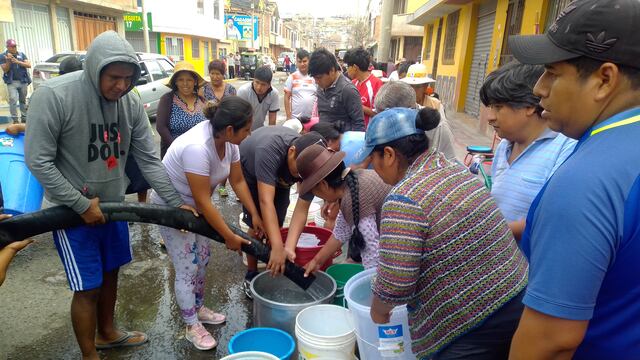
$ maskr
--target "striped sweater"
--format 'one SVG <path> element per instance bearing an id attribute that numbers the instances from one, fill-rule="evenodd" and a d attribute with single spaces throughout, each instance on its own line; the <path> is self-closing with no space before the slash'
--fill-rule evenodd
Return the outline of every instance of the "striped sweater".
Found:
<path id="1" fill-rule="evenodd" d="M 408 304 L 413 352 L 421 359 L 430 357 L 458 338 L 479 325 L 526 287 L 528 264 L 520 251 L 504 219 L 487 190 L 460 165 L 447 161 L 440 152 L 428 152 L 418 158 L 401 181 L 392 189 L 383 206 L 377 276 L 372 287 L 375 294 L 386 303 L 393 305 Z"/>

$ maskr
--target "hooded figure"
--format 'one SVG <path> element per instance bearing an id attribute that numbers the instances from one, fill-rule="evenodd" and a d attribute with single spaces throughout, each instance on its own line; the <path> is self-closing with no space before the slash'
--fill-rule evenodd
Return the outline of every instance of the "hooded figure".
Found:
<path id="1" fill-rule="evenodd" d="M 119 330 L 113 326 L 113 315 L 117 293 L 117 276 L 119 267 L 131 261 L 131 252 L 127 222 L 106 222 L 99 207 L 99 201 L 123 201 L 126 182 L 125 165 L 129 152 L 133 155 L 146 179 L 167 204 L 187 208 L 171 183 L 163 166 L 156 154 L 147 116 L 138 95 L 130 93 L 142 73 L 132 46 L 113 31 L 108 31 L 95 38 L 88 51 L 84 69 L 46 81 L 32 96 L 28 115 L 29 127 L 25 141 L 25 155 L 29 168 L 45 189 L 46 197 L 53 203 L 69 206 L 82 217 L 86 225 L 54 232 L 53 237 L 64 266 L 73 295 L 71 315 L 77 340 L 84 358 L 98 358 L 96 349 L 138 345 L 148 341 L 145 333 Z"/>
<path id="2" fill-rule="evenodd" d="M 89 198 L 99 197 L 101 201 L 123 201 L 126 182 L 124 174 L 125 164 L 129 150 L 134 155 L 142 172 L 151 185 L 169 205 L 176 206 L 184 204 L 171 184 L 161 163 L 157 157 L 152 137 L 148 127 L 148 119 L 139 97 L 131 91 L 139 78 L 141 70 L 134 51 L 130 44 L 112 30 L 96 37 L 88 51 L 84 70 L 46 81 L 32 96 L 28 118 L 34 120 L 26 136 L 25 156 L 30 169 L 45 188 L 47 199 L 57 204 L 67 205 L 80 214 L 89 209 Z M 107 66 L 116 62 L 132 65 L 134 70 L 128 87 L 118 99 L 110 100 L 106 97 L 114 94 L 103 94 L 100 84 L 101 74 Z"/>

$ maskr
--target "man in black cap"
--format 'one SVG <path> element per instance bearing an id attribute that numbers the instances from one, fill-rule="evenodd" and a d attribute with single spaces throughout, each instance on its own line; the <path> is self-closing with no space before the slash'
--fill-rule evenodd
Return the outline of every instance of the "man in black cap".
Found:
<path id="1" fill-rule="evenodd" d="M 549 180 L 532 204 L 521 246 L 530 263 L 529 284 L 523 301 L 526 306 L 511 348 L 511 359 L 640 359 L 640 353 L 640 212 L 640 160 L 637 155 L 640 124 L 640 35 L 637 30 L 640 23 L 640 0 L 581 0 L 572 2 L 561 14 L 545 35 L 512 37 L 509 42 L 512 52 L 519 61 L 530 64 L 544 64 L 546 69 L 533 90 L 541 99 L 542 115 L 551 129 L 579 140 L 574 152 Z"/>

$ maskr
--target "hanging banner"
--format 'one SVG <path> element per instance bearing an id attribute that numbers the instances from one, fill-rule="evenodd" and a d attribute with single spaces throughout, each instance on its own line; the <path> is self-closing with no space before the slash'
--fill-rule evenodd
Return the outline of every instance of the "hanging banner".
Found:
<path id="1" fill-rule="evenodd" d="M 225 31 L 227 40 L 245 40 L 243 41 L 257 40 L 258 36 L 258 17 L 253 16 L 253 22 L 251 16 L 247 15 L 225 15 Z"/>

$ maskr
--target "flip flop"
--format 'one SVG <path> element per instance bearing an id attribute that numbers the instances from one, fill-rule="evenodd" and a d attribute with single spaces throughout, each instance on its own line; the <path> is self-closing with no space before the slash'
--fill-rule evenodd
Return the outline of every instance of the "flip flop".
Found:
<path id="1" fill-rule="evenodd" d="M 148 338 L 146 334 L 138 331 L 124 331 L 123 335 L 119 338 L 111 342 L 103 344 L 96 344 L 95 346 L 97 350 L 102 350 L 115 348 L 120 347 L 132 347 L 141 345 L 148 342 Z M 138 337 L 143 337 L 143 341 L 137 341 L 133 342 L 129 340 Z"/>

